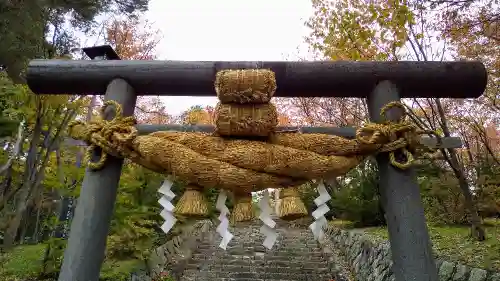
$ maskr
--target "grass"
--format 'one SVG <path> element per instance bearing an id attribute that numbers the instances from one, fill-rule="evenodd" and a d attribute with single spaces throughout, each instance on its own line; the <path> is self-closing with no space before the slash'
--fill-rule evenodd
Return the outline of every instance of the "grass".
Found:
<path id="1" fill-rule="evenodd" d="M 331 225 L 339 228 L 348 229 L 353 228 L 352 222 L 344 220 L 336 219 L 331 221 L 330 220 L 329 225 Z"/>
<path id="2" fill-rule="evenodd" d="M 38 244 L 36 245 L 22 245 L 15 248 L 9 252 L 0 256 L 0 281 L 8 281 L 19 280 L 36 276 L 41 272 L 42 266 L 42 261 L 45 251 L 45 244 Z M 101 275 L 101 279 L 106 280 L 127 280 L 131 272 L 142 267 L 143 267 L 143 262 L 136 259 L 129 259 L 131 260 L 114 261 L 106 260 L 102 266 Z"/>
<path id="3" fill-rule="evenodd" d="M 21 278 L 31 277 L 36 275 L 40 272 L 42 265 L 42 259 L 44 255 L 45 251 L 45 247 L 38 245 L 25 245 L 17 247 L 12 251 L 1 256 L 0 276 L 0 280 L 10 280 L 16 277 Z"/>
<path id="4" fill-rule="evenodd" d="M 492 270 L 500 271 L 500 219 L 489 219 L 485 221 L 487 240 L 482 242 L 475 241 L 469 237 L 470 228 L 466 226 L 436 225 L 429 225 L 429 231 L 433 245 L 433 249 L 438 256 L 446 260 L 459 262 L 470 266 Z M 361 229 L 376 241 L 389 239 L 386 227 L 372 227 Z M 332 223 L 336 226 L 350 228 L 349 222 L 341 221 Z"/>

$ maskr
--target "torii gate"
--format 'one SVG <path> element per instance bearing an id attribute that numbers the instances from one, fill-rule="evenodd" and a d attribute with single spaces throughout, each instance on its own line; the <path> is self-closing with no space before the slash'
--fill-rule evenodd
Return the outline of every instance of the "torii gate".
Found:
<path id="1" fill-rule="evenodd" d="M 114 100 L 122 106 L 124 116 L 133 115 L 137 95 L 206 96 L 215 96 L 213 85 L 217 70 L 229 69 L 267 68 L 275 72 L 278 87 L 275 96 L 282 97 L 354 97 L 367 98 L 371 121 L 381 122 L 380 111 L 384 105 L 402 98 L 477 98 L 485 91 L 487 77 L 486 69 L 481 62 L 416 62 L 412 61 L 392 62 L 355 62 L 341 61 L 289 62 L 233 62 L 137 61 L 105 60 L 101 61 L 75 60 L 32 60 L 29 65 L 27 75 L 28 85 L 35 94 L 71 94 L 105 93 L 105 100 Z M 376 155 L 380 174 L 381 198 L 386 214 L 396 281 L 438 281 L 437 272 L 424 215 L 424 211 L 414 169 L 400 170 L 390 165 L 387 152 Z M 97 281 L 104 258 L 105 247 L 122 167 L 123 160 L 110 156 L 103 169 L 96 171 L 87 169 L 81 190 L 60 275 L 58 281 Z M 139 125 L 139 133 L 146 133 L 159 130 L 205 131 L 214 130 L 209 126 Z M 354 137 L 354 128 L 310 128 L 299 128 L 304 133 L 326 133 Z M 456 138 L 444 138 L 440 144 L 434 139 L 424 140 L 429 146 L 460 147 L 462 142 Z M 392 109 L 389 113 L 390 119 L 397 119 L 401 112 Z M 107 112 L 105 117 L 110 118 L 112 113 Z"/>

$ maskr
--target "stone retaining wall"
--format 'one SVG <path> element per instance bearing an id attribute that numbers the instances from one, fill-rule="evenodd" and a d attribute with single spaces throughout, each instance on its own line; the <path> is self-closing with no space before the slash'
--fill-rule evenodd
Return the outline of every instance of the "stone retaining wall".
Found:
<path id="1" fill-rule="evenodd" d="M 359 233 L 355 233 L 336 228 L 330 228 L 328 231 L 328 238 L 333 246 L 344 254 L 346 261 L 351 268 L 352 273 L 355 277 L 357 281 L 394 281 L 395 279 L 392 270 L 392 263 L 389 243 L 387 242 L 377 244 L 370 240 L 366 236 Z M 500 281 L 500 272 L 490 272 L 482 269 L 469 267 L 464 265 L 453 262 L 443 261 L 438 258 L 436 261 L 440 281 Z"/>

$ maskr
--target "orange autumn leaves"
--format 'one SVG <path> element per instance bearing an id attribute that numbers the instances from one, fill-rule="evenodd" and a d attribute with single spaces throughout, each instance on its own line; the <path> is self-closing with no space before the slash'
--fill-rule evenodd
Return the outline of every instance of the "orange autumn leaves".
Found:
<path id="1" fill-rule="evenodd" d="M 153 27 L 149 22 L 131 18 L 121 19 L 113 18 L 106 23 L 105 30 L 105 39 L 106 43 L 111 45 L 122 59 L 133 60 L 152 60 L 156 58 L 156 52 L 155 50 L 161 38 L 159 30 L 153 28 Z"/>

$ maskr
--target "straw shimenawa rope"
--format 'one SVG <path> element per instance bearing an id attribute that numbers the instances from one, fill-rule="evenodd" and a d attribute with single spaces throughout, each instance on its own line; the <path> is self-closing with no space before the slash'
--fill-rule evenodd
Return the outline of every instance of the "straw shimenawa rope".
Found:
<path id="1" fill-rule="evenodd" d="M 101 169 L 108 154 L 118 157 L 126 157 L 139 164 L 156 172 L 173 175 L 178 179 L 203 187 L 222 188 L 240 193 L 258 191 L 267 188 L 285 188 L 298 186 L 313 178 L 318 179 L 345 174 L 367 156 L 381 152 L 389 152 L 390 161 L 393 166 L 402 169 L 408 168 L 414 159 L 413 155 L 419 143 L 419 135 L 426 132 L 418 132 L 415 126 L 402 118 L 396 122 L 385 122 L 381 124 L 368 124 L 357 131 L 356 139 L 346 139 L 341 137 L 316 134 L 308 135 L 297 133 L 275 133 L 268 142 L 245 140 L 226 139 L 199 133 L 157 132 L 143 136 L 139 136 L 135 127 L 135 120 L 131 117 L 121 117 L 121 106 L 113 101 L 107 101 L 102 108 L 102 112 L 111 105 L 115 107 L 116 117 L 111 120 L 98 119 L 85 124 L 78 121 L 69 124 L 70 133 L 73 138 L 86 141 L 90 145 L 85 156 L 91 169 Z M 98 147 L 102 149 L 101 158 L 96 162 L 91 162 L 92 151 Z M 382 116 L 389 109 L 395 107 L 405 108 L 399 103 L 390 103 L 381 111 Z M 401 150 L 406 159 L 402 162 L 396 160 L 395 150 Z"/>

